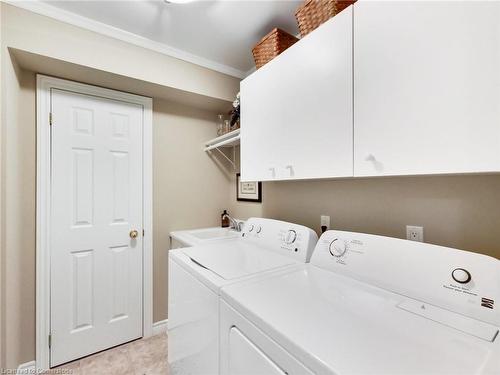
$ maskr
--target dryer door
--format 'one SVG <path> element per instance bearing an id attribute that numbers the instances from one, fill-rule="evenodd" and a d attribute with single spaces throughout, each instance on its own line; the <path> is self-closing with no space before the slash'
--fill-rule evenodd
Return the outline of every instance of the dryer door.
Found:
<path id="1" fill-rule="evenodd" d="M 220 375 L 314 375 L 311 371 L 274 341 L 257 328 L 238 312 L 224 301 L 220 300 Z"/>
<path id="2" fill-rule="evenodd" d="M 235 375 L 253 375 L 257 374 L 276 375 L 285 375 L 286 373 L 281 369 L 264 353 L 256 346 L 236 327 L 231 327 L 229 335 L 229 373 Z"/>

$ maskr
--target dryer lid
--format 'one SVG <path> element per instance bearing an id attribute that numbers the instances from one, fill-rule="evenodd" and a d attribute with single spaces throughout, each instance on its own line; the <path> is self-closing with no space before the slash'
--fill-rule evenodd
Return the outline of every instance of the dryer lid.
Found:
<path id="1" fill-rule="evenodd" d="M 414 300 L 317 267 L 311 264 L 307 264 L 293 270 L 258 281 L 237 283 L 223 288 L 221 297 L 241 314 L 316 373 L 334 374 L 487 374 L 484 366 L 497 369 L 500 364 L 496 358 L 500 350 L 497 327 L 420 302 L 418 308 L 424 305 L 429 314 L 416 313 L 412 309 Z"/>
<path id="2" fill-rule="evenodd" d="M 310 262 L 319 267 L 411 298 L 429 303 L 444 309 L 495 325 L 500 327 L 500 260 L 485 255 L 436 245 L 368 234 L 340 231 L 328 231 L 322 235 L 316 246 Z"/>

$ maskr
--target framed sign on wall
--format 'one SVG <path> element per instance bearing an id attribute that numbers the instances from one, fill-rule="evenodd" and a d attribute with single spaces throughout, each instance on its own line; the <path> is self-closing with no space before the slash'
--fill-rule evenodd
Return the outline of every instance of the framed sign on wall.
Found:
<path id="1" fill-rule="evenodd" d="M 260 202 L 262 202 L 262 182 L 240 182 L 240 172 L 236 176 L 236 193 L 237 201 Z"/>

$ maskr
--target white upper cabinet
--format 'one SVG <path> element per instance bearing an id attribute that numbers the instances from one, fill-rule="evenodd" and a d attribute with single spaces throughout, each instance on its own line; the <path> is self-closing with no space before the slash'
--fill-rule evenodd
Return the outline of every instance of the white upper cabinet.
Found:
<path id="1" fill-rule="evenodd" d="M 433 174 L 500 171 L 500 2 L 365 2 L 359 1 L 354 7 L 354 176 Z"/>
<path id="2" fill-rule="evenodd" d="M 273 60 L 245 79 L 241 84 L 241 179 L 249 181 L 256 181 L 353 176 L 352 112 L 352 7 L 349 7 L 304 38 Z"/>

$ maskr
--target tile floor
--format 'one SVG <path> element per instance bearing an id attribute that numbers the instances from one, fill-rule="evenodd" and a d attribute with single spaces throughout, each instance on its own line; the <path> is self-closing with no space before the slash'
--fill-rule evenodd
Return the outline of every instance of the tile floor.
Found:
<path id="1" fill-rule="evenodd" d="M 46 374 L 71 375 L 168 375 L 167 350 L 167 334 L 163 333 L 144 340 L 139 340 L 95 354 L 77 361 L 72 362 L 46 372 Z"/>

